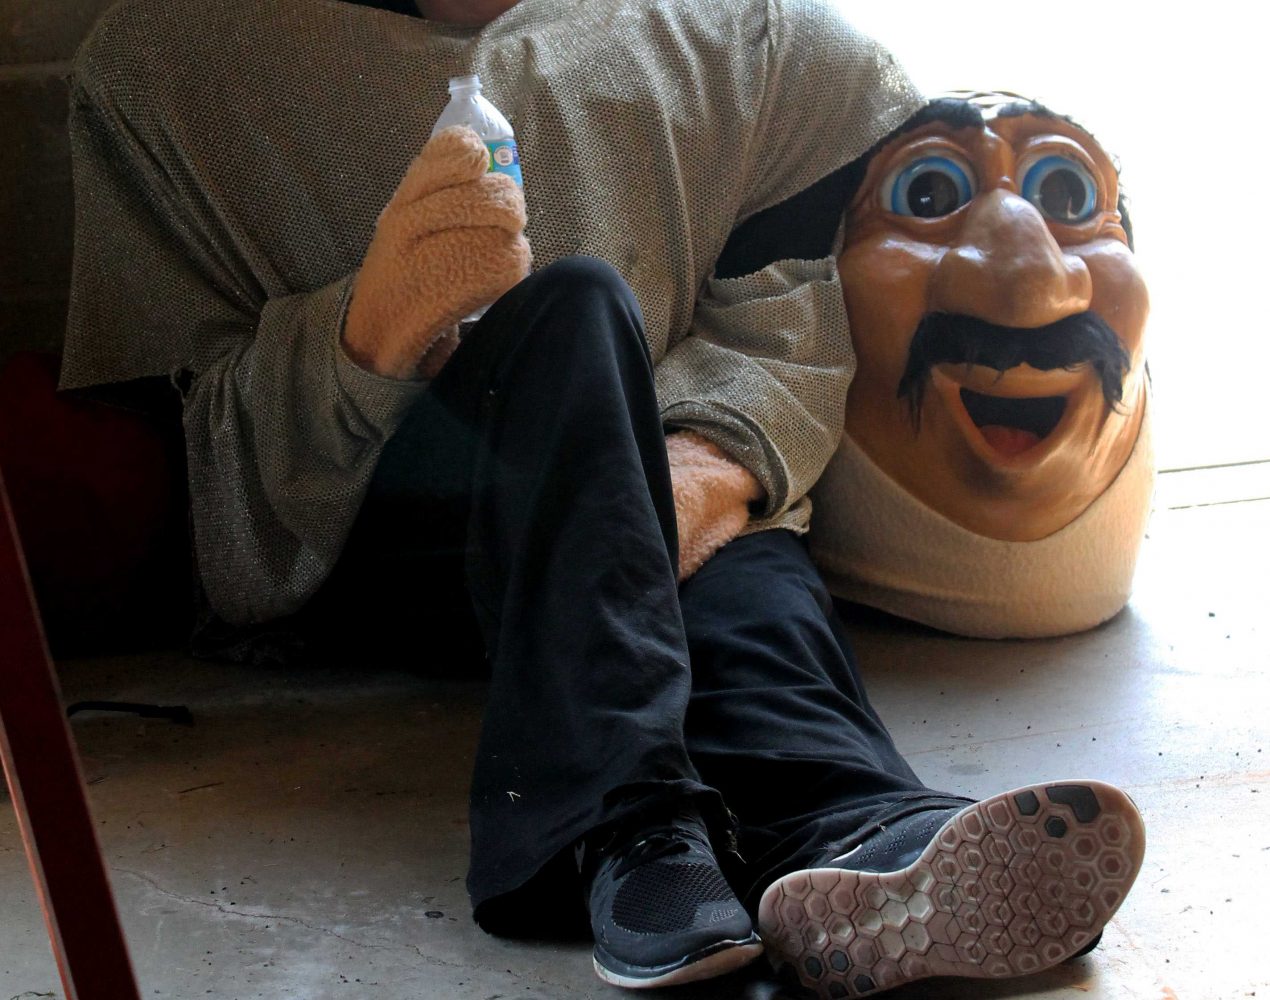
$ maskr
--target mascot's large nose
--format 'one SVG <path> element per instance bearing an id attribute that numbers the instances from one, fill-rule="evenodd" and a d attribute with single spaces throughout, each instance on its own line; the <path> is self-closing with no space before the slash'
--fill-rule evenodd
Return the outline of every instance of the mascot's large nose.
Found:
<path id="1" fill-rule="evenodd" d="M 958 243 L 944 255 L 932 279 L 931 310 L 974 316 L 999 325 L 1026 328 L 1039 327 L 1087 309 L 1092 295 L 1091 276 L 1081 258 L 1063 254 L 1037 209 L 1022 197 L 1002 189 L 995 189 L 974 198 Z"/>

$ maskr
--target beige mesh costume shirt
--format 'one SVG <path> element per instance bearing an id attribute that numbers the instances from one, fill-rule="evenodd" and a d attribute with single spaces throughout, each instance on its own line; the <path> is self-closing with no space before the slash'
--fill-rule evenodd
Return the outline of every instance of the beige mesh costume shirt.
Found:
<path id="1" fill-rule="evenodd" d="M 699 431 L 746 465 L 767 489 L 767 508 L 751 528 L 806 527 L 809 489 L 839 442 L 845 393 L 854 363 L 834 259 L 779 261 L 750 276 L 713 279 L 714 262 L 735 226 L 853 160 L 917 109 L 922 100 L 886 52 L 853 30 L 829 4 L 805 1 L 524 0 L 484 29 L 461 29 L 332 0 L 229 0 L 220 4 L 127 0 L 105 16 L 77 57 L 72 80 L 71 135 L 75 157 L 77 238 L 62 385 L 70 389 L 158 374 L 191 372 L 184 413 L 197 563 L 211 608 L 231 623 L 263 621 L 297 610 L 324 580 L 338 556 L 385 441 L 426 384 L 378 378 L 348 361 L 338 341 L 349 289 L 382 208 L 446 102 L 449 76 L 475 72 L 516 130 L 525 180 L 529 239 L 538 266 L 576 252 L 607 259 L 631 285 L 643 311 L 665 424 Z"/>

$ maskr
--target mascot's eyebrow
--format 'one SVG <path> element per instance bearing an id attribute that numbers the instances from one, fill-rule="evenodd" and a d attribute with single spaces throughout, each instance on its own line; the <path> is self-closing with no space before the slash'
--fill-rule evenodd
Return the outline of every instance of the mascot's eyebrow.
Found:
<path id="1" fill-rule="evenodd" d="M 1049 109 L 1038 101 L 1019 101 L 1000 107 L 997 112 L 997 116 L 1004 118 L 1020 117 L 1026 115 L 1033 115 L 1041 117 L 1049 117 L 1064 120 L 1077 127 L 1081 127 L 1069 118 L 1058 114 Z"/>

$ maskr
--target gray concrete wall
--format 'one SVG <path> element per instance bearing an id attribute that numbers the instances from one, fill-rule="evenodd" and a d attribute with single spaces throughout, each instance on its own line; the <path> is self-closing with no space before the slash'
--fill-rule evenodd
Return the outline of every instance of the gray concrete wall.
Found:
<path id="1" fill-rule="evenodd" d="M 62 342 L 72 245 L 72 186 L 66 130 L 67 96 L 66 77 L 76 48 L 97 18 L 114 0 L 0 0 L 0 333 L 0 362 L 19 349 L 57 349 Z"/>

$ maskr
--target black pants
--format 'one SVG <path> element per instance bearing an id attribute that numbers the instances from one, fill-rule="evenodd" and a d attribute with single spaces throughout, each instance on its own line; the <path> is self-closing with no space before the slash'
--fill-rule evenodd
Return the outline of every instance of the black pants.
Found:
<path id="1" fill-rule="evenodd" d="M 343 558 L 315 605 L 319 619 L 366 625 L 351 634 L 407 641 L 417 656 L 450 660 L 487 653 L 491 687 L 472 779 L 470 892 L 478 920 L 488 927 L 515 931 L 518 913 L 542 914 L 534 897 L 581 899 L 566 887 L 572 845 L 589 830 L 685 796 L 694 796 L 715 832 L 735 825 L 743 864 L 732 857 L 730 875 L 751 906 L 769 878 L 807 861 L 827 843 L 901 810 L 965 801 L 926 790 L 900 756 L 866 697 L 845 637 L 801 541 L 783 530 L 741 538 L 723 549 L 681 588 L 676 585 L 677 542 L 671 480 L 639 308 L 615 270 L 596 260 L 572 257 L 539 271 L 498 301 L 467 337 L 387 446 Z"/>

